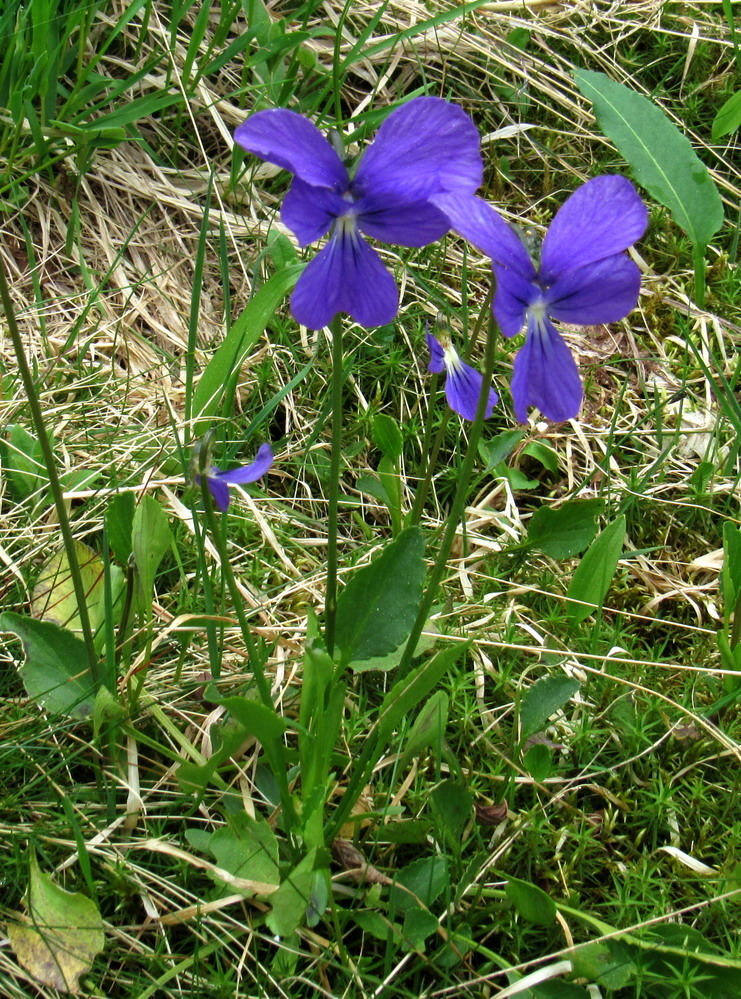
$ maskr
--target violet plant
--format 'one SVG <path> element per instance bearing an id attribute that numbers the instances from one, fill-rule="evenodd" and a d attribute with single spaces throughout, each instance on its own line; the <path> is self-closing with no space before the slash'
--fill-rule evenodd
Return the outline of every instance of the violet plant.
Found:
<path id="1" fill-rule="evenodd" d="M 418 97 L 392 112 L 381 126 L 374 142 L 351 168 L 347 167 L 338 133 L 334 146 L 314 124 L 295 112 L 279 109 L 259 111 L 236 129 L 235 141 L 244 149 L 289 171 L 295 176 L 283 203 L 281 217 L 304 247 L 330 232 L 329 241 L 309 263 L 298 281 L 290 302 L 293 316 L 301 324 L 314 329 L 330 326 L 332 341 L 332 442 L 328 512 L 328 541 L 325 610 L 325 641 L 330 654 L 334 651 L 337 598 L 337 523 L 342 425 L 343 328 L 340 314 L 347 313 L 363 327 L 391 323 L 398 311 L 398 295 L 394 279 L 364 236 L 408 247 L 423 247 L 439 239 L 451 228 L 445 214 L 431 202 L 434 195 L 469 196 L 481 185 L 483 170 L 477 127 L 462 109 L 440 98 Z"/>
<path id="2" fill-rule="evenodd" d="M 624 252 L 645 232 L 648 212 L 631 182 L 621 176 L 607 175 L 594 178 L 577 189 L 557 212 L 542 243 L 539 262 L 534 262 L 518 235 L 489 204 L 477 197 L 435 197 L 435 201 L 447 214 L 453 228 L 491 258 L 497 284 L 492 309 L 504 336 L 511 337 L 527 326 L 526 342 L 515 358 L 511 389 L 517 419 L 526 423 L 528 407 L 535 406 L 549 419 L 558 422 L 577 417 L 583 394 L 577 365 L 551 319 L 578 325 L 614 322 L 624 318 L 637 304 L 641 278 L 639 266 Z"/>

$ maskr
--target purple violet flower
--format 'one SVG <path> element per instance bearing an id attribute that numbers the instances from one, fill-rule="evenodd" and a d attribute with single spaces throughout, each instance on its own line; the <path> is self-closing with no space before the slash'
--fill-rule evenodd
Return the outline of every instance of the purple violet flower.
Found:
<path id="1" fill-rule="evenodd" d="M 526 423 L 528 406 L 536 406 L 546 418 L 558 422 L 576 417 L 582 401 L 582 386 L 575 360 L 550 319 L 581 325 L 615 322 L 625 317 L 637 304 L 641 278 L 639 267 L 624 252 L 645 232 L 648 212 L 631 182 L 619 175 L 605 175 L 588 180 L 566 200 L 552 221 L 542 243 L 539 266 L 535 266 L 518 235 L 489 204 L 474 196 L 436 196 L 433 201 L 448 215 L 452 228 L 492 258 L 497 287 L 492 309 L 505 337 L 512 337 L 527 325 L 526 341 L 515 358 L 511 388 L 517 420 Z"/>
<path id="2" fill-rule="evenodd" d="M 445 393 L 450 408 L 468 421 L 474 421 L 483 379 L 479 372 L 461 359 L 457 351 L 446 336 L 442 335 L 438 338 L 427 332 L 426 339 L 431 355 L 428 372 L 439 373 L 445 370 Z M 485 418 L 489 418 L 498 400 L 496 392 L 490 388 Z"/>
<path id="3" fill-rule="evenodd" d="M 363 236 L 409 247 L 423 247 L 441 238 L 451 228 L 445 214 L 428 199 L 437 194 L 472 194 L 482 182 L 483 171 L 477 127 L 461 108 L 436 97 L 417 97 L 391 113 L 382 124 L 375 139 L 351 174 L 336 150 L 313 123 L 292 110 L 278 109 L 257 112 L 235 130 L 235 141 L 248 151 L 291 172 L 295 177 L 283 202 L 281 218 L 303 248 L 331 231 L 330 240 L 302 272 L 290 301 L 295 320 L 313 330 L 325 327 L 339 312 L 347 312 L 364 327 L 389 324 L 398 312 L 398 294 L 393 277 Z"/>
<path id="4" fill-rule="evenodd" d="M 250 464 L 226 471 L 221 471 L 213 466 L 206 474 L 206 481 L 209 490 L 217 507 L 223 512 L 227 510 L 230 502 L 229 485 L 252 483 L 262 477 L 268 470 L 273 462 L 273 455 L 270 445 L 266 443 L 259 448 L 255 460 Z M 200 477 L 196 475 L 196 481 L 200 482 Z"/>

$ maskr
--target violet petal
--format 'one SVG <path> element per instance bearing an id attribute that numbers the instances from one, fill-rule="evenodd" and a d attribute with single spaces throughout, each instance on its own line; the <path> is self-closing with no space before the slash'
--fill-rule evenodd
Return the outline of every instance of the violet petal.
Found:
<path id="1" fill-rule="evenodd" d="M 528 253 L 517 234 L 488 202 L 473 195 L 455 194 L 435 195 L 432 202 L 443 211 L 455 231 L 492 259 L 493 263 L 507 267 L 527 279 L 535 278 L 535 269 Z"/>
<path id="2" fill-rule="evenodd" d="M 398 294 L 394 279 L 377 254 L 357 232 L 348 231 L 339 223 L 329 242 L 309 263 L 299 278 L 291 299 L 291 309 L 295 320 L 311 329 L 324 328 L 339 312 L 347 312 L 363 327 L 383 325 L 392 321 L 398 312 Z"/>
<path id="3" fill-rule="evenodd" d="M 483 176 L 479 133 L 471 118 L 458 106 L 436 97 L 418 97 L 390 113 L 378 131 L 375 140 L 361 159 L 353 185 L 360 196 L 385 192 L 397 195 L 407 200 L 421 200 L 437 193 L 459 190 L 473 192 L 481 185 Z"/>
<path id="4" fill-rule="evenodd" d="M 532 281 L 509 269 L 495 265 L 493 269 L 496 279 L 496 291 L 493 303 L 493 311 L 504 337 L 511 337 L 519 333 L 525 322 L 527 309 L 541 294 L 540 290 Z"/>
<path id="5" fill-rule="evenodd" d="M 546 293 L 549 314 L 559 320 L 578 325 L 613 322 L 622 319 L 636 306 L 640 289 L 641 275 L 639 268 L 626 254 L 622 253 L 565 273 Z"/>
<path id="6" fill-rule="evenodd" d="M 333 189 L 342 192 L 349 186 L 347 172 L 339 156 L 330 143 L 313 123 L 296 112 L 284 109 L 275 109 L 256 112 L 235 130 L 235 140 L 241 147 L 263 159 L 287 170 L 311 185 Z"/>
<path id="7" fill-rule="evenodd" d="M 265 442 L 259 449 L 253 462 L 248 465 L 225 471 L 216 470 L 215 474 L 209 476 L 209 482 L 217 481 L 229 484 L 248 484 L 256 481 L 264 475 L 273 463 L 273 457 L 270 445 Z"/>
<path id="8" fill-rule="evenodd" d="M 329 231 L 335 219 L 347 209 L 347 203 L 336 193 L 325 188 L 312 186 L 295 177 L 283 201 L 281 211 L 281 220 L 295 235 L 301 247 L 306 246 L 320 238 Z"/>
<path id="9" fill-rule="evenodd" d="M 475 419 L 483 378 L 480 372 L 456 356 L 455 362 L 446 363 L 447 373 L 445 388 L 446 397 L 450 408 L 466 420 L 471 421 Z M 496 392 L 490 387 L 485 418 L 489 418 L 498 400 Z"/>
<path id="10" fill-rule="evenodd" d="M 560 422 L 576 417 L 580 408 L 583 392 L 577 366 L 568 348 L 546 316 L 539 322 L 530 317 L 526 342 L 515 357 L 511 387 L 516 417 L 522 423 L 527 422 L 527 408 L 535 405 L 546 418 L 555 422 Z"/>
<path id="11" fill-rule="evenodd" d="M 207 480 L 207 485 L 215 504 L 220 511 L 224 512 L 228 509 L 230 498 L 229 493 L 229 489 L 227 484 L 208 475 Z"/>
<path id="12" fill-rule="evenodd" d="M 365 196 L 356 205 L 359 228 L 367 235 L 386 243 L 411 247 L 421 247 L 437 241 L 449 231 L 449 224 L 445 215 L 431 203 L 423 201 L 407 202 L 391 197 Z"/>
<path id="13" fill-rule="evenodd" d="M 433 373 L 441 373 L 444 369 L 444 351 L 438 340 L 430 333 L 426 331 L 426 342 L 431 356 L 427 371 Z"/>
<path id="14" fill-rule="evenodd" d="M 542 244 L 540 275 L 545 283 L 552 285 L 564 271 L 574 269 L 616 254 L 628 248 L 644 233 L 649 215 L 632 183 L 627 178 L 616 175 L 604 175 L 589 180 L 575 191 L 564 203 L 553 219 Z"/>

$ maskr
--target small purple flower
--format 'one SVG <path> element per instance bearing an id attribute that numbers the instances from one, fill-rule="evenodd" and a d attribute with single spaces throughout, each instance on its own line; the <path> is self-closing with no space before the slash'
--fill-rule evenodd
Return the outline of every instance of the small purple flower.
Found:
<path id="1" fill-rule="evenodd" d="M 329 242 L 305 268 L 292 295 L 291 306 L 296 321 L 314 330 L 326 326 L 339 312 L 347 312 L 364 327 L 389 324 L 398 312 L 398 295 L 394 279 L 363 236 L 409 247 L 423 247 L 441 238 L 450 228 L 447 217 L 428 200 L 435 194 L 473 193 L 481 184 L 483 170 L 477 129 L 464 110 L 439 98 L 419 96 L 389 114 L 354 171 L 349 173 L 338 152 L 313 123 L 292 110 L 278 109 L 257 112 L 235 130 L 235 141 L 248 151 L 291 172 L 295 177 L 283 202 L 281 217 L 303 248 L 331 231 Z"/>
<path id="2" fill-rule="evenodd" d="M 607 175 L 594 178 L 577 189 L 557 212 L 542 242 L 539 266 L 535 266 L 518 235 L 487 203 L 472 195 L 434 197 L 435 203 L 448 215 L 452 228 L 492 258 L 497 288 L 492 309 L 504 335 L 511 338 L 527 325 L 526 342 L 515 357 L 511 389 L 517 419 L 526 423 L 528 406 L 536 406 L 548 419 L 558 422 L 576 417 L 582 401 L 582 387 L 577 367 L 569 350 L 551 322 L 551 318 L 578 326 L 614 322 L 624 318 L 637 304 L 641 278 L 640 270 L 624 251 L 644 233 L 647 223 L 647 211 L 631 182 L 622 176 Z"/>
<path id="3" fill-rule="evenodd" d="M 446 398 L 451 409 L 468 421 L 474 421 L 483 379 L 479 372 L 461 359 L 457 351 L 445 335 L 438 339 L 427 331 L 426 339 L 431 355 L 428 371 L 432 373 L 439 373 L 444 370 L 446 374 L 445 385 Z M 489 418 L 498 400 L 496 392 L 490 388 L 485 418 Z"/>
<path id="4" fill-rule="evenodd" d="M 270 445 L 266 443 L 259 448 L 255 459 L 251 464 L 226 471 L 221 471 L 213 466 L 206 474 L 206 483 L 216 505 L 222 512 L 226 512 L 230 503 L 229 485 L 252 483 L 262 477 L 268 470 L 274 461 Z M 200 483 L 200 477 L 196 475 L 196 480 Z"/>

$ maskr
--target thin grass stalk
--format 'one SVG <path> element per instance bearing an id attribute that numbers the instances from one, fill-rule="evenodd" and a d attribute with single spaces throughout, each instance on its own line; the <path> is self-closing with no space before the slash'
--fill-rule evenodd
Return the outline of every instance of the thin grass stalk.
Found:
<path id="1" fill-rule="evenodd" d="M 37 392 L 25 352 L 10 296 L 4 264 L 0 257 L 0 296 L 17 362 L 35 429 L 42 452 L 72 580 L 91 678 L 96 689 L 101 685 L 102 678 L 87 606 L 87 597 L 82 579 L 73 536 L 63 494 L 62 486 L 56 471 L 55 460 Z"/>

